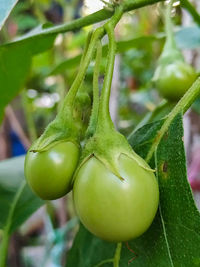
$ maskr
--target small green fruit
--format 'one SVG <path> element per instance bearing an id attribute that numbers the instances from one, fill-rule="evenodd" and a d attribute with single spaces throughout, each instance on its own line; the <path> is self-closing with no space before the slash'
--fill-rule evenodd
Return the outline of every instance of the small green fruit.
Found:
<path id="1" fill-rule="evenodd" d="M 164 64 L 160 64 L 157 68 L 155 72 L 153 80 L 155 83 L 156 89 L 159 91 L 160 95 L 170 101 L 178 101 L 185 93 L 191 86 L 197 77 L 197 74 L 196 74 L 194 69 L 188 64 L 180 60 L 178 60 L 173 62 Z"/>
<path id="2" fill-rule="evenodd" d="M 71 142 L 67 141 L 58 143 L 46 151 L 42 152 L 33 152 L 29 151 L 26 156 L 25 163 L 25 176 L 29 185 L 36 194 L 41 198 L 45 200 L 51 200 L 59 198 L 63 196 L 67 193 L 72 189 L 72 177 L 77 165 L 79 158 L 80 152 L 78 146 Z"/>

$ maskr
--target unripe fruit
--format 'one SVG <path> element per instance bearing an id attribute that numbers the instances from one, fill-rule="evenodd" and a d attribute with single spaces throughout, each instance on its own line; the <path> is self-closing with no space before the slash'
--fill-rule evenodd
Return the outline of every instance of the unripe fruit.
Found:
<path id="1" fill-rule="evenodd" d="M 161 64 L 158 66 L 155 72 L 153 80 L 154 80 L 156 88 L 159 91 L 160 95 L 170 101 L 178 101 L 185 93 L 191 86 L 195 80 L 197 76 L 194 69 L 188 64 L 183 61 L 178 60 L 171 63 Z"/>
<path id="2" fill-rule="evenodd" d="M 76 210 L 80 219 L 86 228 L 94 234 L 102 239 L 115 242 L 122 241 L 126 241 L 137 237 L 144 233 L 148 229 L 152 222 L 157 211 L 159 198 L 159 191 L 157 181 L 153 172 L 147 170 L 140 166 L 136 161 L 124 154 L 121 154 L 119 158 L 119 173 L 123 179 L 121 179 L 115 175 L 100 161 L 95 156 L 87 160 L 80 168 L 75 178 L 75 182 L 73 192 L 74 201 Z"/>
<path id="3" fill-rule="evenodd" d="M 42 152 L 28 152 L 26 156 L 25 163 L 25 176 L 29 185 L 36 194 L 41 198 L 47 200 L 51 200 L 59 198 L 63 196 L 67 193 L 72 189 L 72 177 L 77 165 L 79 158 L 79 150 L 78 146 L 71 142 L 67 141 L 58 143 L 46 151 Z"/>

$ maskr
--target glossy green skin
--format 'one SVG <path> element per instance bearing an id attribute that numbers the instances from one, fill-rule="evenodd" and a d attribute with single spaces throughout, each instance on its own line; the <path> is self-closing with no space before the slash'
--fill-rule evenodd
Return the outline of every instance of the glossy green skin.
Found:
<path id="1" fill-rule="evenodd" d="M 52 147 L 47 151 L 43 152 L 28 152 L 26 156 L 25 163 L 25 176 L 29 185 L 36 194 L 41 198 L 45 200 L 51 200 L 59 198 L 63 196 L 67 193 L 72 189 L 72 177 L 77 165 L 79 158 L 79 154 L 80 154 L 78 146 L 71 142 L 62 142 Z"/>
<path id="2" fill-rule="evenodd" d="M 197 74 L 196 74 L 194 69 L 188 64 L 184 62 L 180 61 L 174 61 L 173 63 L 169 64 L 162 64 L 158 66 L 155 72 L 154 79 L 156 87 L 156 88 L 162 96 L 168 100 L 173 101 L 178 101 L 185 93 L 191 86 L 197 77 Z"/>
<path id="3" fill-rule="evenodd" d="M 119 158 L 119 167 L 120 173 L 124 180 L 121 180 L 107 169 L 98 159 L 94 157 L 88 160 L 80 169 L 75 178 L 75 183 L 73 189 L 73 194 L 76 211 L 80 219 L 86 228 L 95 235 L 105 240 L 113 242 L 126 241 L 137 237 L 144 233 L 148 229 L 152 222 L 157 211 L 159 198 L 159 191 L 157 181 L 153 173 L 139 166 L 137 162 L 123 154 Z"/>

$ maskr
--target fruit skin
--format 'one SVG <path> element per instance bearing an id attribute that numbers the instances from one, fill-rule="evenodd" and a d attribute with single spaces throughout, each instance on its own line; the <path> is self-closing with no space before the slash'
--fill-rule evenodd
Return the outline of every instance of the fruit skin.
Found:
<path id="1" fill-rule="evenodd" d="M 87 162 L 82 165 L 76 175 L 73 190 L 73 195 L 76 211 L 81 221 L 88 230 L 102 239 L 113 242 L 126 241 L 137 237 L 144 233 L 148 229 L 152 222 L 157 211 L 159 198 L 159 191 L 157 181 L 153 173 L 144 169 L 135 161 L 124 154 L 121 154 L 119 160 L 119 171 L 124 180 L 122 180 L 111 172 L 104 164 L 94 157 L 90 158 Z"/>
<path id="2" fill-rule="evenodd" d="M 36 194 L 41 198 L 45 200 L 51 200 L 59 198 L 63 196 L 67 193 L 72 189 L 72 177 L 77 165 L 79 158 L 80 152 L 78 146 L 68 140 L 67 142 L 59 142 L 48 150 L 43 152 L 28 152 L 26 156 L 25 163 L 25 176 L 27 181 L 29 185 Z"/>
<path id="3" fill-rule="evenodd" d="M 163 97 L 170 101 L 176 101 L 180 99 L 191 86 L 197 77 L 197 74 L 196 74 L 194 69 L 188 64 L 180 60 L 175 61 L 170 63 L 160 64 L 157 68 L 155 72 L 153 80 L 155 83 L 156 88 Z"/>

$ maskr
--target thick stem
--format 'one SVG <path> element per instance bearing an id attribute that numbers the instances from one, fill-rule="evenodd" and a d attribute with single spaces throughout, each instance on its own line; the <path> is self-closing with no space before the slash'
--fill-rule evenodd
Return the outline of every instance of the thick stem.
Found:
<path id="1" fill-rule="evenodd" d="M 89 125 L 87 130 L 86 137 L 88 138 L 93 135 L 96 129 L 97 120 L 98 116 L 99 104 L 99 88 L 98 84 L 99 80 L 100 67 L 102 55 L 102 47 L 100 39 L 99 42 L 97 44 L 97 48 L 95 64 L 93 76 L 93 98 L 92 113 L 90 119 Z"/>
<path id="2" fill-rule="evenodd" d="M 197 11 L 195 7 L 187 0 L 181 0 L 181 6 L 186 9 L 187 9 L 187 10 L 191 15 L 196 23 L 200 26 L 200 15 Z"/>
<path id="3" fill-rule="evenodd" d="M 94 31 L 90 31 L 88 34 L 86 41 L 85 48 L 84 46 L 84 51 L 83 51 L 80 63 L 80 67 L 82 65 L 88 50 L 91 40 L 93 32 Z"/>
<path id="4" fill-rule="evenodd" d="M 82 82 L 84 78 L 89 64 L 93 56 L 94 51 L 95 49 L 96 43 L 101 36 L 102 36 L 104 32 L 103 28 L 98 28 L 94 33 L 91 38 L 90 44 L 89 44 L 88 49 L 86 44 L 87 53 L 84 52 L 83 55 L 84 59 L 82 62 L 81 68 L 80 69 L 68 93 L 63 102 L 63 104 L 58 115 L 59 118 L 64 119 L 66 118 L 65 114 L 69 114 L 71 116 L 73 104 L 74 104 L 74 100 L 77 92 L 80 87 Z"/>
<path id="5" fill-rule="evenodd" d="M 165 26 L 166 38 L 165 49 L 172 49 L 176 48 L 176 44 L 173 32 L 173 25 L 171 17 L 171 13 L 173 4 L 173 0 L 170 0 L 170 1 L 167 6 L 165 13 Z"/>
<path id="6" fill-rule="evenodd" d="M 0 267 L 4 267 L 6 266 L 6 262 L 8 250 L 9 241 L 10 239 L 10 235 L 8 235 L 8 234 L 4 232 L 3 234 L 3 238 L 0 249 Z"/>
<path id="7" fill-rule="evenodd" d="M 184 113 L 188 110 L 191 105 L 199 95 L 200 93 L 200 76 L 193 84 L 190 88 L 180 100 L 167 117 L 167 118 L 159 131 L 149 151 L 145 160 L 148 162 L 150 161 L 162 138 L 169 127 L 174 118 L 180 113 Z"/>
<path id="8" fill-rule="evenodd" d="M 173 24 L 171 16 L 171 13 L 173 4 L 173 0 L 170 0 L 166 8 L 164 16 L 165 21 L 165 25 L 166 39 L 162 54 L 161 55 L 159 60 L 159 64 L 166 63 L 174 62 L 174 60 L 176 60 L 185 61 L 181 52 L 177 47 L 176 42 L 174 37 L 173 28 Z"/>
<path id="9" fill-rule="evenodd" d="M 99 109 L 99 113 L 97 125 L 97 131 L 101 131 L 107 129 L 113 128 L 114 126 L 111 119 L 109 111 L 109 103 L 110 93 L 112 81 L 114 65 L 116 48 L 116 45 L 114 33 L 114 29 L 117 23 L 120 19 L 123 13 L 123 8 L 124 7 L 120 6 L 116 9 L 116 11 L 114 15 L 111 20 L 107 23 L 106 23 L 104 27 L 108 35 L 109 42 L 108 57 L 106 72 L 104 80 L 102 92 L 100 100 Z"/>
<path id="10" fill-rule="evenodd" d="M 22 38 L 11 43 L 17 42 L 21 42 L 25 39 L 30 39 L 41 36 L 40 37 L 46 38 L 46 36 L 53 34 L 64 33 L 70 31 L 78 30 L 79 29 L 89 25 L 94 24 L 109 18 L 113 15 L 114 11 L 106 10 L 107 9 L 103 9 L 99 11 L 85 17 L 68 22 L 64 24 L 52 27 L 45 29 L 38 33 L 33 36 L 31 35 L 27 37 Z M 146 6 L 161 2 L 165 0 L 128 0 L 123 3 L 123 8 L 124 12 L 126 12 Z"/>
<path id="11" fill-rule="evenodd" d="M 113 126 L 110 115 L 109 110 L 109 104 L 110 92 L 113 74 L 115 55 L 116 46 L 114 38 L 114 29 L 112 28 L 108 28 L 110 29 L 106 29 L 108 34 L 109 40 L 108 59 L 106 70 L 101 97 L 100 99 L 99 110 L 98 124 L 97 128 L 102 128 L 102 129 Z"/>
<path id="12" fill-rule="evenodd" d="M 117 245 L 113 261 L 113 267 L 119 267 L 119 265 L 121 254 L 122 243 L 120 242 L 118 243 L 117 244 Z"/>

